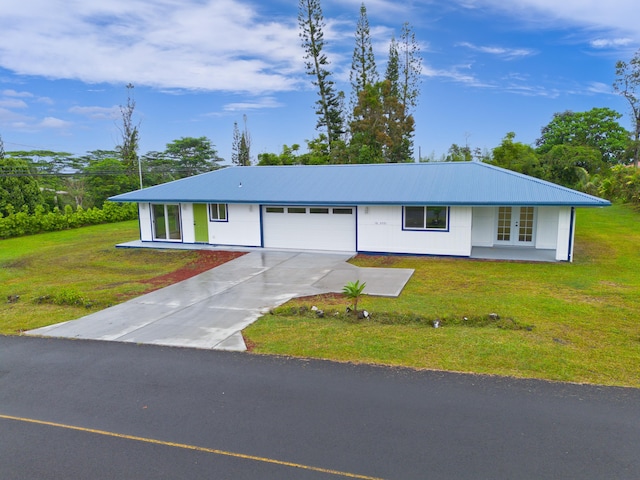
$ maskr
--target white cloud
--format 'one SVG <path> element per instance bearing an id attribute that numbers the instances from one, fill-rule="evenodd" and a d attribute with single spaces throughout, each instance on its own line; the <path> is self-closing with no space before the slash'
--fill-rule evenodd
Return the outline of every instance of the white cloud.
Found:
<path id="1" fill-rule="evenodd" d="M 0 107 L 0 126 L 23 132 L 32 133 L 44 130 L 55 130 L 63 132 L 69 129 L 73 123 L 54 117 L 46 117 L 40 120 L 36 118 L 17 113 L 14 111 Z"/>
<path id="2" fill-rule="evenodd" d="M 565 27 L 569 25 L 578 26 L 611 32 L 617 32 L 622 37 L 630 37 L 636 43 L 640 42 L 640 31 L 637 26 L 640 15 L 640 2 L 635 0 L 510 0 L 474 0 L 470 3 L 476 8 L 480 6 L 488 6 L 511 13 L 519 19 L 538 24 L 544 22 L 556 26 Z M 468 7 L 470 2 L 466 0 L 461 0 L 463 4 Z"/>
<path id="3" fill-rule="evenodd" d="M 2 91 L 2 95 L 9 97 L 23 98 L 27 98 L 34 97 L 32 96 L 34 95 L 29 92 L 19 92 L 11 89 L 7 89 Z"/>
<path id="4" fill-rule="evenodd" d="M 254 93 L 289 90 L 297 87 L 303 66 L 295 17 L 278 21 L 261 17 L 258 11 L 238 0 L 111 0 L 107 2 L 95 0 L 35 0 L 27 2 L 9 1 L 0 2 L 0 30 L 4 33 L 0 48 L 0 66 L 20 74 L 79 80 L 90 83 L 131 83 L 169 89 L 175 88 L 212 91 L 246 91 Z"/>
<path id="5" fill-rule="evenodd" d="M 613 94 L 612 87 L 611 85 L 598 82 L 591 82 L 587 88 L 587 92 L 595 94 Z"/>
<path id="6" fill-rule="evenodd" d="M 560 90 L 539 85 L 526 85 L 522 84 L 520 85 L 512 84 L 506 86 L 502 88 L 503 90 L 514 94 L 531 97 L 544 97 L 553 99 L 558 98 L 561 94 Z"/>
<path id="7" fill-rule="evenodd" d="M 591 41 L 590 43 L 592 47 L 597 48 L 615 48 L 624 47 L 631 44 L 633 41 L 629 38 L 600 38 Z"/>
<path id="8" fill-rule="evenodd" d="M 266 97 L 256 101 L 238 102 L 225 105 L 223 109 L 226 111 L 231 112 L 254 110 L 269 108 L 276 108 L 284 106 L 273 97 Z"/>
<path id="9" fill-rule="evenodd" d="M 65 129 L 71 127 L 73 124 L 70 122 L 53 117 L 46 117 L 38 123 L 38 126 L 42 128 L 53 129 Z"/>
<path id="10" fill-rule="evenodd" d="M 465 47 L 475 51 L 501 57 L 507 60 L 510 60 L 535 55 L 535 51 L 531 49 L 519 48 L 509 48 L 493 46 L 481 46 L 466 42 L 457 43 L 457 46 Z"/>
<path id="11" fill-rule="evenodd" d="M 0 99 L 0 107 L 12 109 L 19 108 L 27 108 L 27 104 L 22 100 L 13 98 L 8 98 L 10 99 Z"/>
<path id="12" fill-rule="evenodd" d="M 39 97 L 35 100 L 39 103 L 40 103 L 48 105 L 52 105 L 55 103 L 52 98 L 46 97 Z"/>
<path id="13" fill-rule="evenodd" d="M 116 105 L 111 107 L 87 106 L 84 107 L 80 106 L 76 106 L 69 109 L 69 112 L 72 113 L 88 117 L 88 118 L 100 120 L 113 120 L 119 118 L 121 114 L 120 107 Z"/>
<path id="14" fill-rule="evenodd" d="M 25 115 L 19 114 L 11 110 L 4 108 L 0 106 L 0 125 L 5 126 L 12 126 L 19 122 L 24 122 L 29 119 Z"/>
<path id="15" fill-rule="evenodd" d="M 468 65 L 455 66 L 447 69 L 436 69 L 423 63 L 422 74 L 427 77 L 442 78 L 446 79 L 469 86 L 479 88 L 494 88 L 496 86 L 482 81 L 472 74 L 463 72 L 460 70 L 470 70 L 472 66 Z"/>

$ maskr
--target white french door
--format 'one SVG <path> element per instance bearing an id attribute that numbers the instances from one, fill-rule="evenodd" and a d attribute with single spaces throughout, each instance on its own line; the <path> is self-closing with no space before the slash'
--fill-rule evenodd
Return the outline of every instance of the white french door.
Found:
<path id="1" fill-rule="evenodd" d="M 498 207 L 497 217 L 496 244 L 530 246 L 534 244 L 535 236 L 535 207 L 530 206 L 524 207 L 517 207 L 505 206 L 503 207 Z"/>

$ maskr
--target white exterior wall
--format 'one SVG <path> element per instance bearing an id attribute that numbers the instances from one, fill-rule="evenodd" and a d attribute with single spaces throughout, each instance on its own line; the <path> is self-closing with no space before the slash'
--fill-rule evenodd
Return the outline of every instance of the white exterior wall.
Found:
<path id="1" fill-rule="evenodd" d="M 261 246 L 260 215 L 260 206 L 255 204 L 228 204 L 227 217 L 228 221 L 216 222 L 209 221 L 208 226 L 210 244 L 255 247 Z"/>
<path id="2" fill-rule="evenodd" d="M 227 218 L 230 220 L 226 222 L 208 222 L 209 243 L 217 245 L 250 246 L 261 246 L 260 217 L 260 206 L 254 205 L 228 204 Z M 195 243 L 195 231 L 194 226 L 193 203 L 184 203 L 180 205 L 181 233 L 183 243 Z M 151 207 L 149 203 L 139 203 L 139 212 L 140 233 L 142 241 L 153 241 L 153 229 Z"/>
<path id="3" fill-rule="evenodd" d="M 371 252 L 408 253 L 438 255 L 469 256 L 471 252 L 471 229 L 472 209 L 468 207 L 450 207 L 449 224 L 449 231 L 425 231 L 403 230 L 403 217 L 402 206 L 359 206 L 358 211 L 358 251 Z"/>
<path id="4" fill-rule="evenodd" d="M 557 249 L 558 243 L 558 232 L 560 207 L 538 207 L 536 213 L 537 217 L 536 226 L 536 238 L 535 247 L 539 249 Z"/>
<path id="5" fill-rule="evenodd" d="M 472 207 L 472 221 L 471 240 L 472 246 L 485 247 L 493 247 L 496 233 L 496 207 Z"/>
<path id="6" fill-rule="evenodd" d="M 556 260 L 561 261 L 573 260 L 573 247 L 574 241 L 573 234 L 575 230 L 575 216 L 571 215 L 572 210 L 571 207 L 561 207 L 559 211 L 557 226 L 557 241 Z M 571 252 L 569 252 L 569 248 L 571 245 Z"/>
<path id="7" fill-rule="evenodd" d="M 359 206 L 357 210 L 357 251 L 369 252 L 409 253 L 435 255 L 470 256 L 472 246 L 490 247 L 494 245 L 496 225 L 496 207 L 450 207 L 448 231 L 433 231 L 403 230 L 403 217 L 402 206 Z M 210 244 L 220 245 L 260 247 L 262 243 L 261 206 L 256 204 L 228 204 L 227 222 L 208 222 Z M 575 226 L 575 218 L 570 207 L 537 207 L 536 212 L 536 225 L 535 248 L 556 250 L 556 261 L 572 261 Z M 182 243 L 195 243 L 193 204 L 181 204 Z M 138 207 L 139 213 L 140 237 L 141 241 L 153 241 L 151 203 L 139 203 Z M 304 244 L 290 248 L 311 249 L 331 249 L 326 246 Z M 330 225 L 320 229 L 326 233 L 333 231 Z"/>
<path id="8" fill-rule="evenodd" d="M 556 250 L 556 260 L 567 260 L 567 254 L 569 246 L 570 218 L 571 207 L 536 207 L 535 222 L 535 248 L 542 249 Z M 496 227 L 496 207 L 473 207 L 472 246 L 485 247 L 492 247 L 495 243 Z"/>
<path id="9" fill-rule="evenodd" d="M 195 243 L 194 217 L 193 214 L 193 204 L 188 203 L 184 204 L 180 204 L 180 211 L 182 234 L 182 243 Z"/>
<path id="10" fill-rule="evenodd" d="M 141 241 L 153 241 L 152 224 L 152 217 L 150 205 L 149 203 L 138 203 L 139 216 L 140 238 Z"/>

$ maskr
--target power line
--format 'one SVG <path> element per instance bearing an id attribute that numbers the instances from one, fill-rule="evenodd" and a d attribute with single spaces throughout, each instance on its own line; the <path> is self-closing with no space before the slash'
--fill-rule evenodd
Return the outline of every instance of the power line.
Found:
<path id="1" fill-rule="evenodd" d="M 0 177 L 64 177 L 87 176 L 125 176 L 130 174 L 120 171 L 111 171 L 81 172 L 69 172 L 65 173 L 61 172 L 37 172 L 33 173 L 29 172 L 19 172 L 3 171 L 2 167 L 0 167 Z M 143 172 L 143 174 L 172 174 L 193 173 L 193 170 L 189 169 L 173 169 L 169 170 L 156 170 Z"/>

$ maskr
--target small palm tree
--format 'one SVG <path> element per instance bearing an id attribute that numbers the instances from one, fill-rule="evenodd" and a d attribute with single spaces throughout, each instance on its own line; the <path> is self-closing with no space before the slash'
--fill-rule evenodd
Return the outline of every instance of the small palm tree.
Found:
<path id="1" fill-rule="evenodd" d="M 359 297 L 361 296 L 364 289 L 366 285 L 366 282 L 361 283 L 358 279 L 356 282 L 348 282 L 343 288 L 343 294 L 348 298 L 353 299 L 353 306 L 354 312 L 357 316 L 358 311 L 357 309 Z"/>

